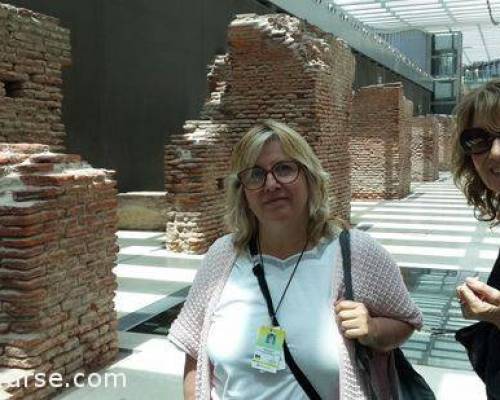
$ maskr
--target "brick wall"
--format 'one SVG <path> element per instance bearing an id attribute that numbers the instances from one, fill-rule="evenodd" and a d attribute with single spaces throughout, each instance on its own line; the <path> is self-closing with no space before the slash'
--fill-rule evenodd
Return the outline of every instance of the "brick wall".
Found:
<path id="1" fill-rule="evenodd" d="M 224 233 L 223 219 L 224 211 L 224 179 L 227 175 L 231 150 L 242 135 L 259 120 L 269 118 L 284 121 L 305 136 L 336 183 L 330 189 L 333 213 L 349 220 L 350 208 L 350 162 L 348 152 L 349 117 L 352 93 L 351 89 L 354 76 L 354 57 L 345 43 L 295 18 L 284 15 L 244 15 L 237 17 L 229 26 L 228 35 L 229 53 L 216 58 L 208 74 L 210 94 L 201 113 L 201 120 L 185 122 L 184 132 L 170 135 L 165 151 L 166 189 L 171 208 L 167 225 L 167 249 L 202 254 L 213 241 Z"/>
<path id="2" fill-rule="evenodd" d="M 69 32 L 59 26 L 56 19 L 0 3 L 0 384 L 0 398 L 32 400 L 51 397 L 56 387 L 36 387 L 33 376 L 38 373 L 60 373 L 66 381 L 77 372 L 89 372 L 102 367 L 115 357 L 118 351 L 116 314 L 113 301 L 117 278 L 112 272 L 118 250 L 116 240 L 117 207 L 115 182 L 110 171 L 93 169 L 76 155 L 57 153 L 64 150 L 63 141 L 65 135 L 61 117 L 62 87 L 61 69 L 70 63 Z M 19 379 L 27 379 L 28 385 L 13 386 Z"/>
<path id="3" fill-rule="evenodd" d="M 115 182 L 108 171 L 94 169 L 74 155 L 51 153 L 48 146 L 32 144 L 0 144 L 0 265 L 0 380 L 43 372 L 48 373 L 59 372 L 67 379 L 77 372 L 94 370 L 105 365 L 117 354 L 117 322 L 113 301 L 117 278 L 112 272 L 117 254 L 116 231 L 116 195 Z M 9 391 L 18 398 L 28 399 L 27 394 L 37 390 L 36 399 L 47 397 L 55 388 L 36 388 L 32 386 Z"/>
<path id="4" fill-rule="evenodd" d="M 448 115 L 436 115 L 437 120 L 439 125 L 439 132 L 438 136 L 439 146 L 439 171 L 450 171 L 451 165 L 451 139 L 454 127 L 454 120 L 452 116 Z"/>
<path id="5" fill-rule="evenodd" d="M 352 132 L 350 142 L 350 151 L 352 162 L 351 177 L 352 197 L 356 199 L 384 198 L 389 199 L 406 197 L 410 190 L 410 178 L 411 172 L 409 143 L 410 139 L 409 119 L 413 111 L 413 104 L 404 97 L 402 83 L 390 83 L 392 84 L 375 85 L 362 88 L 354 95 L 352 117 Z"/>
<path id="6" fill-rule="evenodd" d="M 19 143 L 40 143 L 50 145 L 53 151 L 63 151 L 64 127 L 61 117 L 62 87 L 62 68 L 70 64 L 70 50 L 69 31 L 59 26 L 57 19 L 10 6 L 0 3 L 0 142 Z"/>
<path id="7" fill-rule="evenodd" d="M 438 138 L 439 132 L 439 124 L 435 115 L 429 115 L 425 116 L 419 116 L 412 119 L 411 159 L 412 171 L 412 180 L 417 181 L 433 181 L 439 179 L 439 142 Z"/>

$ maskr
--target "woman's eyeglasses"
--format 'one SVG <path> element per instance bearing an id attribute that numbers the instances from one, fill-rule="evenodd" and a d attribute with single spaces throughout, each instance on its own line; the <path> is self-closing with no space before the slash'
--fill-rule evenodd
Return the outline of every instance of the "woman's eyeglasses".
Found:
<path id="1" fill-rule="evenodd" d="M 468 128 L 463 131 L 460 136 L 460 143 L 463 150 L 467 155 L 484 153 L 490 150 L 492 146 L 495 139 L 500 137 L 500 132 L 489 132 L 481 128 Z"/>
<path id="2" fill-rule="evenodd" d="M 271 173 L 276 181 L 282 184 L 291 184 L 297 179 L 300 169 L 300 165 L 297 161 L 291 160 L 293 161 L 284 161 L 278 162 L 272 166 L 270 170 L 267 170 L 257 166 L 246 169 L 237 174 L 239 180 L 246 190 L 256 190 L 264 187 L 269 173 Z"/>

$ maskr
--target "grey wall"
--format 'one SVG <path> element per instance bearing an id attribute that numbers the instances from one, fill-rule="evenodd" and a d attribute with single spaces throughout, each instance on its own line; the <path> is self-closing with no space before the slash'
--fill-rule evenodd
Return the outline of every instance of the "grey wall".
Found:
<path id="1" fill-rule="evenodd" d="M 163 146 L 169 133 L 180 131 L 185 120 L 197 118 L 206 94 L 206 67 L 216 54 L 225 52 L 227 25 L 235 14 L 250 12 L 264 13 L 273 11 L 252 0 L 91 0 L 79 1 L 57 0 L 8 0 L 13 6 L 22 7 L 60 18 L 61 24 L 71 30 L 73 64 L 64 74 L 64 121 L 66 125 L 68 151 L 80 154 L 94 166 L 115 169 L 117 173 L 118 185 L 121 192 L 135 190 L 163 190 Z"/>
<path id="2" fill-rule="evenodd" d="M 356 69 L 354 85 L 355 89 L 365 86 L 381 83 L 402 82 L 403 84 L 405 96 L 414 103 L 414 115 L 424 115 L 430 112 L 431 108 L 432 92 L 431 92 L 376 63 L 370 59 L 359 53 L 355 53 L 356 61 Z"/>
<path id="3" fill-rule="evenodd" d="M 417 30 L 408 30 L 406 31 L 387 33 L 381 33 L 382 37 L 393 46 L 399 49 L 404 54 L 414 61 L 423 69 L 430 74 L 431 70 L 432 40 L 432 35 L 423 31 Z"/>

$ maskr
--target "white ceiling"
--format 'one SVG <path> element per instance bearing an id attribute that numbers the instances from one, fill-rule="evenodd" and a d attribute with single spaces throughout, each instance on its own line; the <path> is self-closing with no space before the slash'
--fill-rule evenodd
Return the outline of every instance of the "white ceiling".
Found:
<path id="1" fill-rule="evenodd" d="M 463 63 L 467 65 L 476 62 L 500 59 L 500 26 L 492 23 L 488 9 L 487 0 L 334 0 L 330 1 L 347 14 L 376 29 L 385 31 L 390 30 L 398 31 L 412 29 L 420 29 L 430 32 L 436 32 L 452 30 L 458 30 L 463 32 Z M 493 19 L 500 23 L 500 0 L 489 0 L 491 8 Z"/>

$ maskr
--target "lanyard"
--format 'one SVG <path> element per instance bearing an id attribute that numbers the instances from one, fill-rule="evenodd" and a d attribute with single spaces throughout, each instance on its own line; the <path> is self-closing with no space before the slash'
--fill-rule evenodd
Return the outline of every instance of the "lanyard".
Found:
<path id="1" fill-rule="evenodd" d="M 275 311 L 266 279 L 263 265 L 264 265 L 259 243 L 258 238 L 254 238 L 250 243 L 250 252 L 254 263 L 253 272 L 257 279 L 261 291 L 264 297 L 269 315 L 273 326 L 279 326 L 279 324 L 276 315 L 282 303 L 304 253 L 308 243 L 307 239 L 304 246 L 289 278 L 286 286 L 282 294 Z M 256 259 L 258 253 L 260 263 Z"/>

